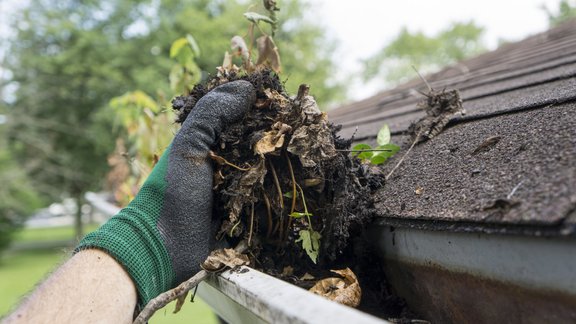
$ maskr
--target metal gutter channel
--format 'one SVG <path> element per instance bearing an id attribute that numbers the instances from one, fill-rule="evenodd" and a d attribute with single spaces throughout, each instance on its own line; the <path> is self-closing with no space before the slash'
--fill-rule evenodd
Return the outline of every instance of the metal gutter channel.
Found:
<path id="1" fill-rule="evenodd" d="M 287 323 L 318 323 L 343 324 L 358 323 L 375 324 L 390 323 L 383 320 L 343 305 L 328 300 L 295 286 L 248 267 L 242 267 L 239 269 L 226 271 L 218 275 L 211 276 L 208 280 L 199 285 L 198 294 L 218 315 L 230 324 L 243 323 Z"/>
<path id="2" fill-rule="evenodd" d="M 436 323 L 576 323 L 576 239 L 572 238 L 485 234 L 481 233 L 460 233 L 380 226 L 375 228 L 371 234 L 386 261 L 385 271 L 389 281 L 399 295 L 405 298 L 410 308 L 426 319 Z"/>
<path id="3" fill-rule="evenodd" d="M 197 293 L 219 316 L 231 324 L 242 323 L 250 324 L 265 323 L 315 323 L 346 324 L 383 324 L 388 322 L 346 306 L 341 305 L 311 293 L 305 290 L 248 267 L 242 267 L 235 270 L 229 270 L 217 275 L 210 276 L 207 280 L 199 285 Z M 119 208 L 105 201 L 102 195 L 88 193 L 84 196 L 94 209 L 110 217 L 118 212 Z"/>

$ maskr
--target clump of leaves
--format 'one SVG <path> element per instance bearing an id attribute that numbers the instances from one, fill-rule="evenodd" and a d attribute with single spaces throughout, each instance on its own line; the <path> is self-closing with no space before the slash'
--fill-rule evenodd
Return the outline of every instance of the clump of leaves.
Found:
<path id="1" fill-rule="evenodd" d="M 400 147 L 394 144 L 390 143 L 391 137 L 389 126 L 386 124 L 379 130 L 376 141 L 378 145 L 374 148 L 368 144 L 363 143 L 355 145 L 352 149 L 352 155 L 358 158 L 364 162 L 370 163 L 376 165 L 382 164 L 397 153 L 400 149 Z"/>
<path id="2" fill-rule="evenodd" d="M 320 110 L 307 85 L 301 85 L 297 95 L 289 96 L 278 76 L 281 71 L 279 51 L 272 38 L 275 32 L 276 20 L 274 12 L 278 10 L 275 1 L 265 0 L 264 6 L 268 13 L 247 12 L 244 16 L 250 23 L 247 43 L 242 36 L 234 36 L 231 40 L 232 52 L 225 52 L 223 65 L 217 68 L 218 73 L 204 84 L 194 87 L 189 95 L 177 97 L 173 102 L 173 108 L 179 111 L 178 121 L 183 122 L 195 103 L 213 88 L 224 83 L 240 79 L 250 81 L 256 89 L 257 100 L 242 122 L 229 127 L 221 133 L 217 144 L 210 156 L 217 165 L 214 177 L 215 203 L 215 215 L 225 215 L 217 238 L 246 239 L 258 264 L 262 264 L 263 270 L 270 273 L 289 265 L 301 270 L 322 266 L 341 255 L 348 244 L 352 229 L 362 228 L 375 215 L 371 192 L 383 184 L 383 175 L 368 168 L 358 167 L 369 156 L 371 163 L 380 164 L 398 151 L 398 147 L 390 143 L 390 132 L 387 127 L 381 131 L 378 137 L 379 146 L 369 152 L 360 147 L 360 154 L 348 155 L 351 141 L 339 138 L 336 134 L 338 128 L 328 123 L 327 114 Z M 251 54 L 254 43 L 259 54 L 255 60 Z"/>

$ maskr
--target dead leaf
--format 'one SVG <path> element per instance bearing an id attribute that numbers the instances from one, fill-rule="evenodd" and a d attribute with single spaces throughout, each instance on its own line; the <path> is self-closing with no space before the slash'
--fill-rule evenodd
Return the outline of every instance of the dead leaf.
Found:
<path id="1" fill-rule="evenodd" d="M 291 266 L 286 266 L 285 268 L 284 266 L 281 276 L 287 277 L 288 276 L 292 276 L 294 272 L 294 268 Z"/>
<path id="2" fill-rule="evenodd" d="M 272 89 L 266 88 L 264 91 L 264 93 L 269 100 L 273 103 L 281 108 L 281 110 L 291 109 L 293 107 L 292 106 L 288 98 L 281 94 L 277 91 Z"/>
<path id="3" fill-rule="evenodd" d="M 235 35 L 231 40 L 231 47 L 234 51 L 234 54 L 240 56 L 242 60 L 244 68 L 249 72 L 254 71 L 254 66 L 250 58 L 250 53 L 245 41 L 241 36 Z"/>
<path id="4" fill-rule="evenodd" d="M 225 267 L 233 268 L 239 266 L 244 265 L 248 265 L 250 261 L 247 255 L 240 253 L 233 249 L 219 249 L 211 252 L 210 254 L 201 266 L 204 270 L 213 272 L 221 270 Z"/>
<path id="5" fill-rule="evenodd" d="M 271 36 L 266 35 L 258 38 L 256 40 L 257 47 L 259 55 L 256 65 L 266 65 L 270 67 L 274 71 L 277 73 L 281 73 L 281 68 L 280 57 L 277 46 L 275 44 Z"/>
<path id="6" fill-rule="evenodd" d="M 334 278 L 334 277 L 323 279 L 317 282 L 309 291 L 337 302 L 352 307 L 356 307 L 360 304 L 361 298 L 361 289 L 356 276 L 349 268 L 347 268 L 340 270 L 330 270 L 342 276 L 344 278 Z"/>
<path id="7" fill-rule="evenodd" d="M 227 202 L 226 209 L 230 211 L 229 218 L 230 223 L 235 224 L 238 222 L 239 216 L 245 204 L 251 203 L 254 198 L 254 191 L 258 184 L 262 185 L 267 171 L 264 161 L 264 158 L 260 158 L 258 162 L 243 174 L 239 182 L 229 188 L 236 194 Z"/>
<path id="8" fill-rule="evenodd" d="M 423 188 L 419 186 L 417 186 L 415 190 L 414 189 L 414 193 L 417 195 L 421 195 L 424 191 L 424 188 Z"/>
<path id="9" fill-rule="evenodd" d="M 300 105 L 303 116 L 303 121 L 306 123 L 315 123 L 319 122 L 324 115 L 318 106 L 313 96 L 309 95 L 305 95 L 302 99 Z"/>
<path id="10" fill-rule="evenodd" d="M 458 90 L 442 90 L 441 92 L 430 89 L 423 100 L 417 104 L 417 107 L 424 109 L 427 115 L 415 123 L 410 126 L 408 130 L 412 137 L 413 141 L 417 143 L 425 141 L 434 137 L 440 134 L 453 116 L 457 113 L 463 114 L 464 110 L 462 105 L 462 101 Z"/>
<path id="11" fill-rule="evenodd" d="M 254 153 L 261 155 L 274 152 L 279 149 L 284 145 L 284 134 L 292 132 L 292 127 L 286 124 L 280 122 L 276 122 L 272 127 L 272 130 L 264 133 L 263 137 L 255 144 L 254 149 Z"/>
<path id="12" fill-rule="evenodd" d="M 299 157 L 300 161 L 304 167 L 315 167 L 319 162 L 333 158 L 336 154 L 336 150 L 334 146 L 333 138 L 331 132 L 323 120 L 321 123 L 307 126 L 302 126 L 295 130 L 289 143 L 287 149 L 287 151 Z"/>
<path id="13" fill-rule="evenodd" d="M 273 152 L 280 148 L 284 145 L 284 135 L 277 136 L 278 131 L 272 130 L 274 131 L 265 132 L 263 137 L 255 144 L 254 149 L 255 153 L 262 155 Z"/>
<path id="14" fill-rule="evenodd" d="M 249 60 L 249 51 L 245 41 L 244 40 L 241 36 L 236 35 L 232 37 L 231 42 L 231 47 L 235 52 L 235 54 L 241 57 L 242 57 L 243 61 Z"/>
<path id="15" fill-rule="evenodd" d="M 217 70 L 217 76 L 221 78 L 224 78 L 234 72 L 237 72 L 241 69 L 234 64 L 233 63 L 232 58 L 233 58 L 231 54 L 227 51 L 226 50 L 224 57 L 222 65 L 216 68 Z"/>
<path id="16" fill-rule="evenodd" d="M 303 276 L 298 279 L 304 281 L 314 280 L 315 278 L 315 277 L 307 272 Z"/>

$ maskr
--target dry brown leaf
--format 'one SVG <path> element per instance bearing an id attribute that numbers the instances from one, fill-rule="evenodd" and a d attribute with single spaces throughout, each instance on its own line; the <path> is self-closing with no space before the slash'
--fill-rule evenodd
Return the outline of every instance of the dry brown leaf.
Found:
<path id="1" fill-rule="evenodd" d="M 319 108 L 313 96 L 309 95 L 305 95 L 302 99 L 301 104 L 300 104 L 303 116 L 303 121 L 307 123 L 315 123 L 320 122 L 321 118 L 325 118 L 325 116 Z"/>
<path id="2" fill-rule="evenodd" d="M 256 40 L 257 47 L 259 55 L 256 65 L 266 65 L 268 66 L 277 73 L 281 73 L 281 68 L 280 57 L 277 46 L 275 44 L 271 36 L 266 35 L 258 38 Z"/>
<path id="3" fill-rule="evenodd" d="M 231 188 L 234 190 L 235 194 L 228 202 L 225 208 L 230 211 L 229 220 L 231 224 L 235 224 L 238 222 L 239 216 L 245 204 L 251 203 L 254 195 L 253 193 L 258 184 L 262 184 L 267 171 L 263 157 L 256 164 L 243 174 L 238 184 Z"/>
<path id="4" fill-rule="evenodd" d="M 261 155 L 273 152 L 280 148 L 284 145 L 284 135 L 277 136 L 279 131 L 272 130 L 274 131 L 265 132 L 263 137 L 255 144 L 254 149 L 255 153 Z"/>
<path id="5" fill-rule="evenodd" d="M 332 158 L 336 155 L 336 151 L 331 133 L 328 127 L 322 122 L 319 124 L 313 124 L 309 126 L 302 126 L 295 130 L 287 147 L 287 151 L 299 157 L 300 161 L 304 167 L 315 167 L 318 162 L 324 161 Z"/>
<path id="6" fill-rule="evenodd" d="M 285 108 L 290 108 L 291 110 L 291 104 L 289 100 L 285 96 L 281 94 L 277 91 L 272 89 L 266 88 L 264 91 L 264 93 L 268 99 L 272 102 L 277 105 L 283 110 L 287 109 Z"/>
<path id="7" fill-rule="evenodd" d="M 238 72 L 240 68 L 236 66 L 232 61 L 233 57 L 228 51 L 226 51 L 224 57 L 222 65 L 216 68 L 217 70 L 217 76 L 221 78 L 223 78 L 229 75 L 234 72 Z"/>
<path id="8" fill-rule="evenodd" d="M 291 266 L 286 266 L 285 268 L 284 266 L 281 276 L 292 276 L 294 272 L 294 268 Z"/>
<path id="9" fill-rule="evenodd" d="M 250 262 L 248 256 L 244 254 L 240 253 L 233 249 L 219 249 L 211 252 L 210 254 L 201 266 L 204 270 L 209 271 L 218 271 L 226 267 L 233 268 L 237 266 L 244 265 L 248 265 Z"/>
<path id="10" fill-rule="evenodd" d="M 241 57 L 242 57 L 243 61 L 245 61 L 249 60 L 249 51 L 245 41 L 244 40 L 241 36 L 235 35 L 237 36 L 232 37 L 231 42 L 231 47 L 235 52 L 235 54 Z"/>
<path id="11" fill-rule="evenodd" d="M 254 149 L 255 153 L 261 155 L 274 152 L 279 149 L 284 145 L 284 134 L 292 132 L 292 127 L 286 124 L 280 122 L 276 122 L 272 127 L 272 130 L 264 133 L 264 136 L 255 144 Z"/>
<path id="12" fill-rule="evenodd" d="M 307 272 L 303 276 L 298 279 L 304 281 L 314 280 L 315 278 L 315 277 Z"/>
<path id="13" fill-rule="evenodd" d="M 361 289 L 356 276 L 349 268 L 347 268 L 340 270 L 330 270 L 342 276 L 344 278 L 334 278 L 334 277 L 323 279 L 317 282 L 309 291 L 337 302 L 348 306 L 355 307 L 359 305 L 361 300 Z"/>

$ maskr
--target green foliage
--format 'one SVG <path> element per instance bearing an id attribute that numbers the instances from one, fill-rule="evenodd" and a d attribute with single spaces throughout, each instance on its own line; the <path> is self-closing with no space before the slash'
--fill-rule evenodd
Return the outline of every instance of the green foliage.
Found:
<path id="1" fill-rule="evenodd" d="M 427 35 L 420 31 L 410 32 L 407 28 L 403 28 L 395 39 L 377 54 L 364 61 L 364 79 L 368 80 L 383 76 L 390 84 L 398 83 L 413 76 L 412 66 L 416 67 L 420 72 L 427 73 L 437 70 L 444 66 L 478 54 L 485 50 L 482 40 L 484 29 L 472 21 L 465 23 L 454 23 L 449 27 L 432 36 Z"/>
<path id="2" fill-rule="evenodd" d="M 394 144 L 390 143 L 391 137 L 389 126 L 386 123 L 379 131 L 377 135 L 377 146 L 373 148 L 370 145 L 362 143 L 355 145 L 352 149 L 352 154 L 364 162 L 368 162 L 375 165 L 383 164 L 388 159 L 396 154 L 400 149 L 400 147 Z"/>
<path id="3" fill-rule="evenodd" d="M 241 17 L 248 7 L 244 1 L 234 0 L 211 1 L 199 0 L 171 0 L 149 1 L 106 0 L 96 1 L 64 0 L 56 2 L 49 0 L 29 0 L 21 11 L 11 17 L 12 30 L 16 33 L 14 38 L 6 41 L 10 55 L 2 62 L 3 68 L 10 71 L 9 83 L 16 89 L 7 113 L 13 122 L 6 128 L 12 157 L 25 172 L 34 189 L 47 196 L 56 199 L 62 196 L 80 196 L 85 190 L 99 190 L 108 171 L 107 156 L 113 151 L 115 138 L 123 132 L 119 127 L 111 131 L 114 118 L 107 107 L 111 98 L 127 94 L 123 102 L 142 112 L 141 106 L 146 106 L 156 115 L 155 109 L 167 110 L 169 100 L 176 93 L 171 91 L 169 83 L 180 93 L 189 89 L 190 85 L 211 73 L 222 63 L 222 54 L 229 48 L 231 37 L 246 30 L 246 20 Z M 300 83 L 311 83 L 319 103 L 340 97 L 342 87 L 333 83 L 329 78 L 335 64 L 329 60 L 330 46 L 324 39 L 323 30 L 313 21 L 304 17 L 304 8 L 299 0 L 287 0 L 284 4 L 275 40 L 289 45 L 281 49 L 288 87 L 294 93 Z M 143 93 L 159 105 L 154 108 L 141 102 Z M 179 37 L 192 33 L 196 39 L 186 36 L 186 43 Z M 128 92 L 138 88 L 142 93 Z M 166 82 L 169 75 L 171 83 Z"/>
<path id="4" fill-rule="evenodd" d="M 321 234 L 319 232 L 309 229 L 299 230 L 299 238 L 294 242 L 301 242 L 303 248 L 312 261 L 315 263 L 317 262 L 320 245 Z"/>
<path id="5" fill-rule="evenodd" d="M 556 10 L 552 10 L 545 6 L 542 6 L 542 9 L 546 12 L 550 26 L 556 26 L 566 21 L 576 17 L 576 1 L 572 0 L 561 0 L 558 5 L 558 7 Z"/>
<path id="6" fill-rule="evenodd" d="M 171 90 L 177 94 L 186 93 L 192 90 L 193 86 L 201 80 L 202 71 L 196 62 L 196 58 L 200 56 L 200 50 L 193 36 L 188 34 L 186 37 L 180 38 L 173 42 L 170 51 L 170 58 L 176 59 L 177 63 L 172 67 L 169 78 Z"/>
<path id="7" fill-rule="evenodd" d="M 22 225 L 28 216 L 37 208 L 41 206 L 43 202 L 36 191 L 21 165 L 14 161 L 12 153 L 8 150 L 5 133 L 10 121 L 9 119 L 7 124 L 0 124 L 0 182 L 2 185 L 0 187 L 0 252 L 7 248 L 12 240 L 14 234 Z M 0 109 L 0 114 L 4 113 L 4 109 Z"/>
<path id="8" fill-rule="evenodd" d="M 303 223 L 309 228 L 299 231 L 299 238 L 295 242 L 297 243 L 301 241 L 302 247 L 313 262 L 316 263 L 318 258 L 319 251 L 320 245 L 321 234 L 313 229 L 311 221 L 311 217 L 313 214 L 309 212 L 307 206 L 303 189 L 298 185 L 296 185 L 300 192 L 300 196 L 304 210 L 304 212 L 299 212 L 293 211 L 288 215 L 296 219 L 300 219 L 306 217 L 307 222 Z M 290 198 L 294 196 L 291 194 Z M 299 194 L 296 192 L 297 196 Z"/>
<path id="9" fill-rule="evenodd" d="M 255 12 L 246 12 L 245 14 L 244 12 L 244 17 L 250 21 L 256 24 L 261 21 L 265 22 L 272 25 L 276 22 L 269 17 Z"/>

